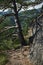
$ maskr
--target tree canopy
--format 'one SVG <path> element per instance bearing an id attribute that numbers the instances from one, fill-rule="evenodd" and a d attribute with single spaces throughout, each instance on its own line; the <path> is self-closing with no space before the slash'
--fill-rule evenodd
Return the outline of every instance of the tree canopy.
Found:
<path id="1" fill-rule="evenodd" d="M 43 0 L 35 0 L 34 2 L 31 0 L 16 0 L 16 3 L 18 3 L 23 6 L 35 5 L 43 2 Z M 0 0 L 0 8 L 11 8 L 12 6 L 12 4 L 14 0 Z"/>

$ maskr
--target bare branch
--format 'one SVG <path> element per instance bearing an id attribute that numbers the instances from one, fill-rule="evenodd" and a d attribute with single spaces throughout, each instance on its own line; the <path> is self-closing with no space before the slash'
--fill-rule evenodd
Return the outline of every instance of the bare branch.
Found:
<path id="1" fill-rule="evenodd" d="M 37 19 L 37 20 L 41 18 L 42 16 L 43 18 L 43 13 L 41 13 Z"/>
<path id="2" fill-rule="evenodd" d="M 22 7 L 22 3 L 20 7 L 18 10 L 18 13 L 21 9 Z"/>

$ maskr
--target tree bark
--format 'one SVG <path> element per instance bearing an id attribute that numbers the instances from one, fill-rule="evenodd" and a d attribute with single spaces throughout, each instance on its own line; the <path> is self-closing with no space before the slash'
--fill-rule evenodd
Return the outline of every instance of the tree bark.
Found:
<path id="1" fill-rule="evenodd" d="M 23 36 L 22 30 L 19 19 L 18 14 L 17 7 L 16 6 L 16 2 L 17 1 L 13 0 L 14 9 L 16 20 L 16 22 L 18 26 L 18 35 L 22 46 L 23 46 L 27 45 L 25 40 Z"/>

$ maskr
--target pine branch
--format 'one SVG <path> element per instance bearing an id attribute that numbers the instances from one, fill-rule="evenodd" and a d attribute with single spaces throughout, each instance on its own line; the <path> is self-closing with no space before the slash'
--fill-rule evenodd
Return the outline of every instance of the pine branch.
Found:
<path id="1" fill-rule="evenodd" d="M 19 27 L 15 26 L 7 26 L 9 27 L 5 27 L 2 31 L 1 29 L 0 34 L 10 29 L 16 28 L 17 29 Z"/>

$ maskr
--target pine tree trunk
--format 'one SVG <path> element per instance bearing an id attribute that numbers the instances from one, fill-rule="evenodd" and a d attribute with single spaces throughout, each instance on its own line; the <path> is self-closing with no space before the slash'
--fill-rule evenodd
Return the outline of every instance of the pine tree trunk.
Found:
<path id="1" fill-rule="evenodd" d="M 18 35 L 22 46 L 23 46 L 27 45 L 25 39 L 24 39 L 21 27 L 18 15 L 18 13 L 15 0 L 13 2 L 15 15 L 17 26 L 18 24 Z"/>

